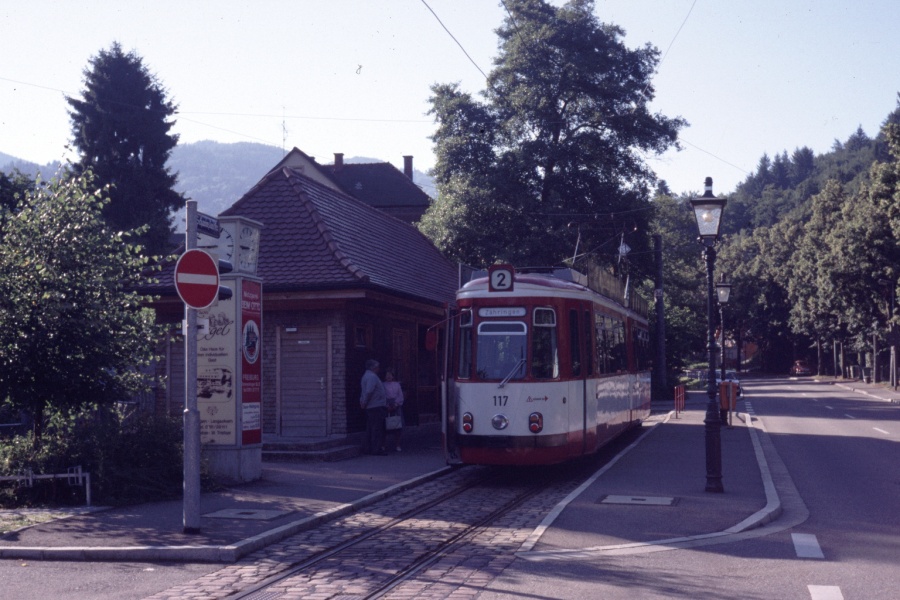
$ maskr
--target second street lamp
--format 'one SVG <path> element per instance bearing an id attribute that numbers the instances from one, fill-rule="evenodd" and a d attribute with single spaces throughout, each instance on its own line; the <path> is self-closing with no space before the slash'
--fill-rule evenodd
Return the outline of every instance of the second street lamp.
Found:
<path id="1" fill-rule="evenodd" d="M 729 301 L 732 284 L 726 282 L 726 277 L 723 272 L 720 282 L 715 287 L 719 305 L 721 338 L 721 363 L 720 367 L 721 373 L 721 381 L 723 384 L 726 380 L 726 343 L 724 313 L 724 305 Z M 722 409 L 720 404 L 720 423 L 725 424 L 727 417 L 727 410 Z"/>
<path id="2" fill-rule="evenodd" d="M 709 362 L 707 394 L 709 398 L 704 422 L 705 428 L 707 480 L 705 492 L 723 493 L 721 462 L 721 421 L 716 399 L 714 304 L 714 280 L 715 246 L 718 241 L 722 213 L 727 200 L 723 198 L 716 198 L 712 191 L 712 178 L 708 176 L 705 180 L 705 190 L 702 197 L 690 199 L 690 203 L 694 211 L 699 231 L 699 239 L 703 246 L 707 273 L 708 343 L 708 358 Z"/>

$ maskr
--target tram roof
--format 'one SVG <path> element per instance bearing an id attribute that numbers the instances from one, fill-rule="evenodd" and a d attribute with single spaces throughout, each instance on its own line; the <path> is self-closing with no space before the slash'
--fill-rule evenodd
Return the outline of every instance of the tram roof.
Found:
<path id="1" fill-rule="evenodd" d="M 611 297 L 602 290 L 596 290 L 589 287 L 587 277 L 576 270 L 560 269 L 539 269 L 516 271 L 514 277 L 515 287 L 513 292 L 489 292 L 486 271 L 473 273 L 473 278 L 458 291 L 456 299 L 472 298 L 476 297 L 483 298 L 491 296 L 515 298 L 529 296 L 559 296 L 584 299 L 586 295 L 610 305 L 634 314 L 642 318 L 647 318 L 646 304 L 642 299 L 639 306 L 634 306 L 624 298 L 621 300 Z"/>

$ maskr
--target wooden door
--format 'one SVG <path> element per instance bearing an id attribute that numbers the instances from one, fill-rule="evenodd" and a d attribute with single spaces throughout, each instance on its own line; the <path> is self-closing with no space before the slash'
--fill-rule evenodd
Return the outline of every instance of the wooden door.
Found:
<path id="1" fill-rule="evenodd" d="M 299 327 L 279 329 L 278 400 L 279 432 L 283 438 L 322 438 L 330 434 L 330 387 L 328 363 L 328 327 Z"/>

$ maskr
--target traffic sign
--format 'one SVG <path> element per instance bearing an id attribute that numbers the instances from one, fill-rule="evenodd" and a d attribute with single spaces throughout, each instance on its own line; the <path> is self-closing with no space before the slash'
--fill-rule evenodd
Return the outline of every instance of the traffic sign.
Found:
<path id="1" fill-rule="evenodd" d="M 198 234 L 203 234 L 218 239 L 220 235 L 220 227 L 218 221 L 215 217 L 210 216 L 203 213 L 197 212 L 197 230 Z"/>
<path id="2" fill-rule="evenodd" d="M 176 265 L 175 272 L 175 286 L 180 297 L 189 307 L 197 309 L 207 308 L 217 299 L 219 291 L 219 274 L 217 262 L 207 252 L 197 249 L 191 249 L 182 254 Z"/>

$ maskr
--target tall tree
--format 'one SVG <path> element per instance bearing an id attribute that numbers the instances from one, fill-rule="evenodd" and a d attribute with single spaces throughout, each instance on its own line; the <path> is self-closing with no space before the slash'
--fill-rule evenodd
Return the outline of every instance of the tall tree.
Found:
<path id="1" fill-rule="evenodd" d="M 432 86 L 431 111 L 438 126 L 433 138 L 437 157 L 434 173 L 440 196 L 422 222 L 422 230 L 443 250 L 458 260 L 481 266 L 500 260 L 523 264 L 557 264 L 572 256 L 576 243 L 599 262 L 618 263 L 621 241 L 646 261 L 644 272 L 649 274 L 650 243 L 648 234 L 653 205 L 648 201 L 656 179 L 644 160 L 645 154 L 661 152 L 675 144 L 684 120 L 651 113 L 648 107 L 654 96 L 651 80 L 660 53 L 650 45 L 631 51 L 621 42 L 622 29 L 597 21 L 592 0 L 573 0 L 558 8 L 543 0 L 505 0 L 508 16 L 498 31 L 500 50 L 480 103 L 451 83 Z"/>
<path id="2" fill-rule="evenodd" d="M 109 50 L 103 50 L 89 60 L 89 67 L 84 70 L 84 88 L 81 99 L 68 98 L 74 145 L 82 156 L 74 168 L 80 173 L 90 169 L 101 184 L 110 186 L 110 201 L 104 210 L 104 217 L 116 230 L 129 231 L 147 225 L 147 229 L 138 238 L 150 254 L 161 254 L 170 250 L 169 241 L 173 222 L 172 211 L 183 206 L 184 198 L 172 189 L 178 177 L 169 171 L 166 163 L 179 137 L 169 132 L 175 123 L 169 120 L 177 108 L 168 98 L 164 88 L 133 51 L 125 53 L 119 43 L 114 43 Z"/>
<path id="3" fill-rule="evenodd" d="M 144 308 L 140 296 L 127 290 L 137 288 L 148 259 L 125 242 L 122 235 L 110 231 L 100 213 L 107 200 L 87 173 L 39 185 L 24 195 L 15 215 L 6 222 L 0 252 L 0 398 L 31 415 L 35 428 L 35 440 L 38 444 L 45 415 L 52 411 L 74 408 L 88 402 L 103 404 L 125 399 L 140 389 L 143 379 L 139 369 L 150 361 L 156 332 L 152 311 Z"/>

